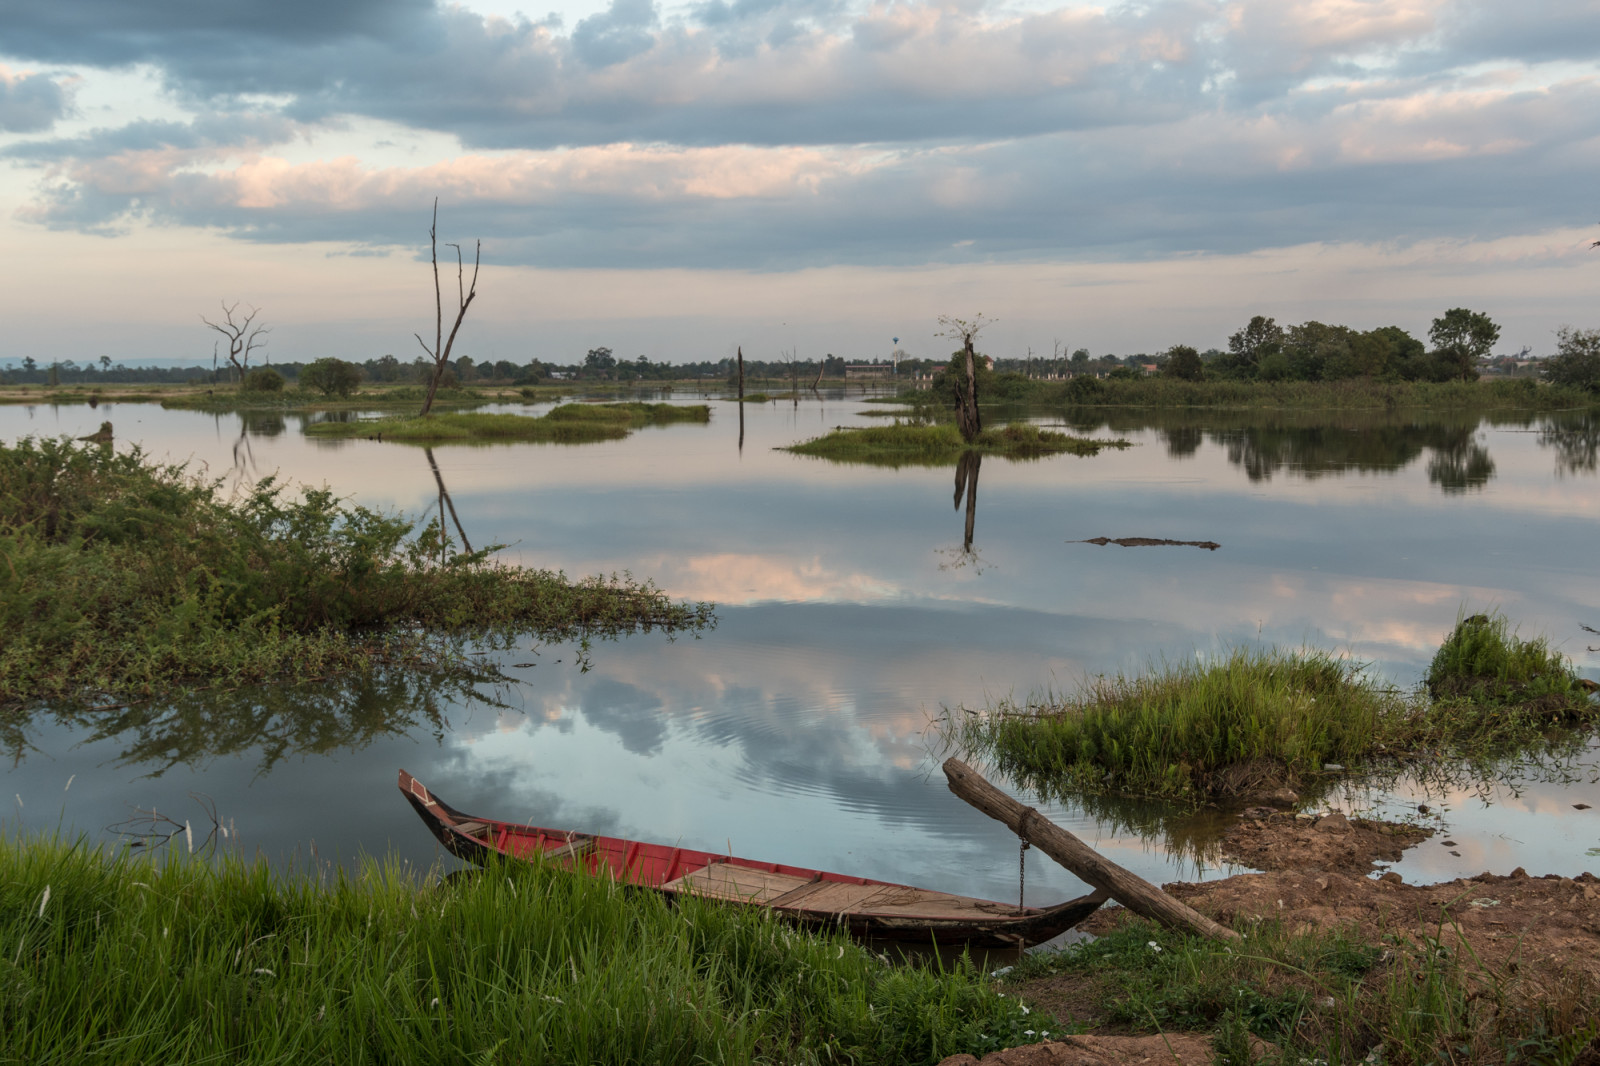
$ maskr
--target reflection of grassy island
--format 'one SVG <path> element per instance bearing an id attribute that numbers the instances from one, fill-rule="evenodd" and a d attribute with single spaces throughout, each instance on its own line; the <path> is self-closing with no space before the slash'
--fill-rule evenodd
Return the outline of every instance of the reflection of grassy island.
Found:
<path id="1" fill-rule="evenodd" d="M 334 438 L 356 438 L 433 444 L 481 441 L 520 441 L 577 444 L 624 438 L 635 428 L 681 422 L 708 423 L 710 409 L 706 406 L 633 403 L 565 404 L 541 416 L 476 413 L 442 413 L 420 418 L 390 418 L 350 422 L 320 422 L 306 426 L 307 436 Z"/>
<path id="2" fill-rule="evenodd" d="M 1058 794 L 1108 793 L 1199 801 L 1230 798 L 1315 777 L 1327 763 L 1346 765 L 1421 753 L 1490 756 L 1519 746 L 1540 747 L 1551 734 L 1600 722 L 1600 708 L 1588 697 L 1568 662 L 1541 640 L 1522 641 L 1509 632 L 1505 618 L 1476 615 L 1461 622 L 1436 654 L 1425 691 L 1408 696 L 1366 678 L 1358 666 L 1322 652 L 1239 651 L 1212 663 L 1181 662 L 1141 676 L 1096 677 L 1074 699 L 1042 699 L 1021 707 L 1005 702 L 986 716 L 960 716 L 961 741 L 995 758 L 1003 771 L 1037 789 Z"/>
<path id="3" fill-rule="evenodd" d="M 418 531 L 404 519 L 345 504 L 326 490 L 308 489 L 292 501 L 268 478 L 240 501 L 231 502 L 217 484 L 102 446 L 27 439 L 0 453 L 0 632 L 0 709 L 68 698 L 110 703 L 195 686 L 225 687 L 362 673 L 383 665 L 449 673 L 461 665 L 471 641 L 501 642 L 531 633 L 557 640 L 658 627 L 698 629 L 710 623 L 710 605 L 674 604 L 651 585 L 617 578 L 573 581 L 563 575 L 502 565 L 479 553 L 456 553 L 435 521 Z"/>
<path id="4" fill-rule="evenodd" d="M 13 1061 L 62 1061 L 65 1047 L 87 1061 L 190 1063 L 393 1062 L 702 1063 L 851 1062 L 905 1066 L 937 1062 L 948 1052 L 978 1053 L 1025 1042 L 1040 1023 L 1019 1001 L 998 992 L 970 958 L 946 967 L 892 966 L 844 935 L 792 929 L 763 909 L 621 891 L 615 882 L 557 868 L 518 864 L 424 890 L 398 863 L 351 878 L 281 877 L 262 863 L 107 859 L 97 846 L 0 840 L 0 932 L 21 946 L 4 966 L 14 1004 L 5 1040 Z"/>
<path id="5" fill-rule="evenodd" d="M 948 423 L 899 423 L 861 428 L 838 428 L 827 435 L 782 449 L 838 462 L 896 466 L 905 465 L 943 466 L 955 463 L 964 452 L 972 451 L 1015 459 L 1033 459 L 1061 452 L 1090 457 L 1104 448 L 1128 448 L 1128 441 L 1076 437 L 1021 422 L 984 430 L 972 445 L 965 443 L 955 425 Z"/>

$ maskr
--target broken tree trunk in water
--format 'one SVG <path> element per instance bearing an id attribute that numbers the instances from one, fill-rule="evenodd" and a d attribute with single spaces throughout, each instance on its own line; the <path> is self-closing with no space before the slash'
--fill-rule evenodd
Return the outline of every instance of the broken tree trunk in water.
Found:
<path id="1" fill-rule="evenodd" d="M 976 380 L 976 359 L 973 336 L 976 329 L 970 329 L 965 332 L 963 350 L 966 374 L 966 380 L 958 391 L 957 402 L 957 427 L 964 441 L 969 444 L 975 442 L 981 430 L 981 418 L 978 406 Z"/>
<path id="2" fill-rule="evenodd" d="M 952 792 L 977 809 L 1008 826 L 1025 841 L 1041 850 L 1081 879 L 1135 913 L 1169 927 L 1189 931 L 1220 940 L 1239 940 L 1239 935 L 1162 892 L 1160 888 L 1107 859 L 1031 807 L 1027 807 L 995 787 L 964 762 L 952 757 L 942 765 Z"/>

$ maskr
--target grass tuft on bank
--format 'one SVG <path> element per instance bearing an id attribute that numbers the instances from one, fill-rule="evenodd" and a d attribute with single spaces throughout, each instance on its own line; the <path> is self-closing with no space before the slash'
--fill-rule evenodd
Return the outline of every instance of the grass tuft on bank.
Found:
<path id="1" fill-rule="evenodd" d="M 1029 955 L 1006 976 L 1006 985 L 1023 993 L 1069 989 L 1072 1010 L 1117 1030 L 1212 1033 L 1219 1064 L 1381 1062 L 1390 1066 L 1450 1063 L 1568 1062 L 1597 1033 L 1593 1021 L 1600 1004 L 1596 990 L 1571 981 L 1556 995 L 1511 973 L 1496 973 L 1469 954 L 1442 947 L 1444 928 L 1419 943 L 1398 935 L 1373 944 L 1356 933 L 1272 920 L 1237 923 L 1247 947 L 1181 934 L 1131 916 L 1105 935 L 1060 950 Z M 1249 1051 L 1251 1036 L 1271 1042 L 1278 1053 L 1262 1058 Z"/>
<path id="2" fill-rule="evenodd" d="M 515 863 L 431 888 L 397 864 L 313 878 L 274 874 L 264 863 L 108 856 L 82 843 L 5 838 L 0 845 L 0 1015 L 7 1059 L 23 1062 L 443 1063 L 512 1062 L 631 1064 L 851 1062 L 910 1066 L 1026 1042 L 1033 1024 L 1016 998 L 999 995 L 969 962 L 947 969 L 892 965 L 842 936 L 802 933 L 763 911 L 688 898 L 676 904 L 585 874 Z"/>
<path id="3" fill-rule="evenodd" d="M 490 548 L 472 555 L 456 552 L 436 520 L 419 528 L 404 518 L 348 504 L 325 489 L 304 489 L 294 498 L 269 477 L 237 501 L 176 465 L 155 464 L 138 451 L 49 439 L 28 439 L 0 448 L 0 622 L 0 708 L 57 700 L 118 701 L 155 696 L 194 686 L 226 687 L 366 672 L 382 665 L 449 671 L 472 641 L 505 642 L 530 633 L 552 641 L 654 628 L 697 631 L 713 623 L 710 604 L 674 603 L 648 582 L 613 576 L 571 580 L 563 574 L 509 567 L 489 559 Z"/>
<path id="4" fill-rule="evenodd" d="M 1128 441 L 1077 437 L 1019 422 L 984 430 L 975 443 L 968 445 L 952 423 L 897 422 L 891 425 L 836 429 L 826 435 L 782 449 L 835 462 L 891 466 L 915 465 L 938 466 L 956 463 L 964 452 L 992 454 L 1012 459 L 1035 459 L 1062 453 L 1091 457 L 1105 448 L 1129 448 Z"/>
<path id="5" fill-rule="evenodd" d="M 541 416 L 480 413 L 440 413 L 421 418 L 389 418 L 350 422 L 319 422 L 306 426 L 306 435 L 323 438 L 356 438 L 424 444 L 513 441 L 579 444 L 626 438 L 636 428 L 683 423 L 709 423 L 709 406 L 630 402 L 601 404 L 564 404 Z"/>
<path id="6" fill-rule="evenodd" d="M 982 714 L 970 711 L 954 716 L 954 738 L 962 747 L 993 759 L 1004 774 L 1046 794 L 1115 794 L 1204 803 L 1236 797 L 1269 785 L 1295 784 L 1320 774 L 1329 762 L 1340 766 L 1434 754 L 1486 757 L 1542 742 L 1553 733 L 1600 723 L 1600 706 L 1588 697 L 1569 664 L 1541 641 L 1520 641 L 1502 616 L 1474 616 L 1459 623 L 1438 653 L 1425 691 L 1407 694 L 1372 680 L 1360 665 L 1317 650 L 1237 649 L 1219 660 L 1161 664 L 1143 674 L 1090 678 L 1072 697 L 1043 696 L 1020 705 L 1006 700 Z"/>

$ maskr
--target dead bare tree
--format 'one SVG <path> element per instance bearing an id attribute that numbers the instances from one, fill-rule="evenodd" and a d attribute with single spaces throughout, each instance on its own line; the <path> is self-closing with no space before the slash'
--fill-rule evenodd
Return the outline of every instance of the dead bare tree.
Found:
<path id="1" fill-rule="evenodd" d="M 442 377 L 449 364 L 451 351 L 464 317 L 476 294 L 475 289 L 481 255 L 481 240 L 476 242 L 475 251 L 474 274 L 471 284 L 467 285 L 464 278 L 464 266 L 461 245 L 452 243 L 446 245 L 456 249 L 458 261 L 458 310 L 451 330 L 446 341 L 442 329 L 442 296 L 439 279 L 436 231 L 438 202 L 436 197 L 429 233 L 436 302 L 436 340 L 431 350 L 419 334 L 414 334 L 434 364 L 420 416 L 428 416 Z"/>
<path id="2" fill-rule="evenodd" d="M 253 351 L 266 345 L 265 335 L 270 333 L 270 327 L 254 324 L 260 309 L 251 306 L 248 313 L 236 321 L 235 317 L 239 304 L 236 300 L 234 305 L 221 304 L 224 314 L 222 322 L 214 322 L 202 315 L 201 320 L 207 327 L 223 335 L 230 343 L 228 358 L 234 369 L 241 385 L 248 370 L 249 357 Z M 214 348 L 214 360 L 218 353 Z"/>
<path id="3" fill-rule="evenodd" d="M 978 314 L 971 321 L 941 315 L 938 321 L 942 328 L 936 335 L 958 339 L 963 345 L 965 381 L 958 387 L 956 401 L 957 425 L 964 441 L 971 445 L 981 433 L 981 418 L 979 413 L 977 396 L 975 339 L 981 330 L 995 321 Z"/>

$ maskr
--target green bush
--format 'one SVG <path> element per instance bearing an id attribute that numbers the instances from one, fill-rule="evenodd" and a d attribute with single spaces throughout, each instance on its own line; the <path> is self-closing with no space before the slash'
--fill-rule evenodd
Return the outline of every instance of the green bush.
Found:
<path id="1" fill-rule="evenodd" d="M 337 395 L 347 399 L 359 385 L 363 376 L 361 368 L 356 365 L 337 358 L 329 357 L 317 360 L 301 369 L 299 376 L 299 382 L 301 386 L 319 391 L 326 396 Z"/>
<path id="2" fill-rule="evenodd" d="M 285 386 L 285 380 L 281 374 L 270 367 L 258 367 L 248 372 L 243 379 L 242 385 L 243 391 L 262 393 L 281 393 Z"/>
<path id="3" fill-rule="evenodd" d="M 136 449 L 123 453 L 90 444 L 26 439 L 0 450 L 0 627 L 0 706 L 63 698 L 154 695 L 188 684 L 232 685 L 356 672 L 391 661 L 444 670 L 460 661 L 458 641 L 510 639 L 518 631 L 559 639 L 652 626 L 698 628 L 710 623 L 709 605 L 675 606 L 651 586 L 626 579 L 570 581 L 563 575 L 496 565 L 485 552 L 455 554 L 437 520 L 419 529 L 404 518 L 346 504 L 326 489 L 304 489 L 292 500 L 271 477 L 260 482 L 241 500 L 231 501 L 217 483 L 190 478 L 181 467 L 152 464 Z"/>
<path id="4" fill-rule="evenodd" d="M 1545 360 L 1543 371 L 1544 378 L 1554 384 L 1584 389 L 1591 392 L 1600 392 L 1600 329 L 1582 330 L 1565 327 L 1558 331 L 1558 353 Z"/>

